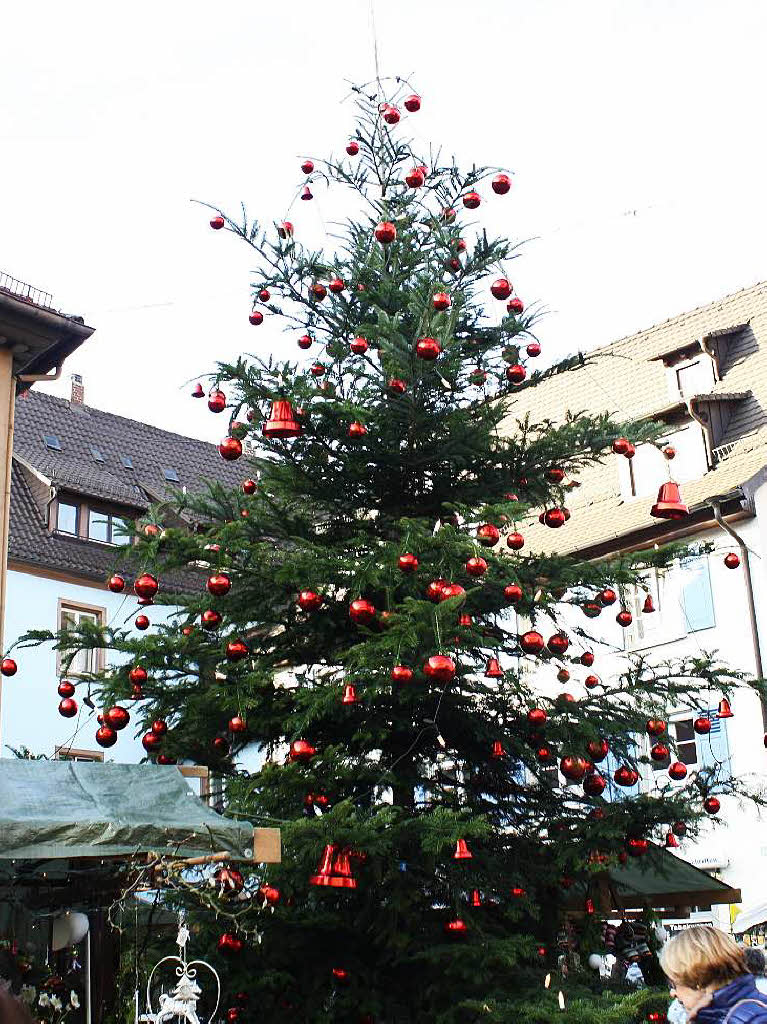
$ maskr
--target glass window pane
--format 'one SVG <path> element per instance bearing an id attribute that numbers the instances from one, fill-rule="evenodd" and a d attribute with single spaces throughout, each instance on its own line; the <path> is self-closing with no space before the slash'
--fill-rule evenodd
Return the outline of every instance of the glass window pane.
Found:
<path id="1" fill-rule="evenodd" d="M 677 744 L 677 751 L 678 759 L 683 763 L 687 765 L 693 765 L 697 763 L 697 747 L 695 741 L 685 742 Z"/>
<path id="2" fill-rule="evenodd" d="M 59 502 L 58 506 L 57 525 L 57 529 L 61 532 L 77 535 L 78 506 L 64 502 Z"/>
<path id="3" fill-rule="evenodd" d="M 695 737 L 692 720 L 690 719 L 675 722 L 676 737 L 677 741 L 694 741 Z"/>
<path id="4" fill-rule="evenodd" d="M 109 538 L 109 518 L 107 514 L 90 508 L 89 513 L 88 535 L 90 539 L 104 542 L 108 542 Z"/>
<path id="5" fill-rule="evenodd" d="M 111 540 L 113 544 L 121 546 L 130 544 L 130 537 L 124 532 L 127 528 L 127 521 L 118 517 L 112 517 L 112 521 Z"/>
<path id="6" fill-rule="evenodd" d="M 713 627 L 715 622 L 707 555 L 683 560 L 681 564 L 682 576 L 682 600 L 685 628 L 690 632 Z"/>
<path id="7" fill-rule="evenodd" d="M 61 614 L 60 629 L 70 629 L 74 628 L 76 621 L 73 612 L 67 609 L 62 609 Z"/>

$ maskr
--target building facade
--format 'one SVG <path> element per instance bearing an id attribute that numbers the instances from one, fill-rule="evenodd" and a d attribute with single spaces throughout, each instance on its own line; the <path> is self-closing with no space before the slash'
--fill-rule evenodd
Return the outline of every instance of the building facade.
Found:
<path id="1" fill-rule="evenodd" d="M 153 626 L 174 614 L 175 607 L 159 604 L 140 609 L 130 584 L 137 569 L 125 571 L 127 584 L 123 593 L 111 593 L 106 584 L 129 540 L 121 530 L 127 522 L 144 522 L 148 508 L 174 491 L 202 491 L 210 479 L 236 487 L 241 481 L 242 469 L 223 460 L 215 446 L 84 405 L 82 381 L 74 377 L 70 401 L 32 390 L 17 398 L 10 506 L 10 536 L 5 631 L 5 650 L 30 629 L 59 629 L 85 620 L 134 630 L 136 613 L 145 612 Z M 34 754 L 101 760 L 105 754 L 95 742 L 97 709 L 86 704 L 87 686 L 81 679 L 103 666 L 104 651 L 79 652 L 65 676 L 76 685 L 77 716 L 65 719 L 57 712 L 60 699 L 57 689 L 64 668 L 50 644 L 13 650 L 19 671 L 2 682 L 2 755 L 24 746 Z M 106 755 L 117 761 L 137 761 L 145 754 L 130 725 Z"/>
<path id="2" fill-rule="evenodd" d="M 581 471 L 567 497 L 571 519 L 560 529 L 549 529 L 534 518 L 518 525 L 528 550 L 570 553 L 593 559 L 628 550 L 642 550 L 672 539 L 704 544 L 710 549 L 677 562 L 667 572 L 647 572 L 643 587 L 624 593 L 595 619 L 586 619 L 578 603 L 563 606 L 562 625 L 572 627 L 574 658 L 584 643 L 574 631 L 583 628 L 594 641 L 595 664 L 589 669 L 567 662 L 573 676 L 565 686 L 557 682 L 555 662 L 534 670 L 540 691 L 553 697 L 565 689 L 577 697 L 585 695 L 584 678 L 591 673 L 607 680 L 619 675 L 629 653 L 642 653 L 655 662 L 716 650 L 725 664 L 761 678 L 767 648 L 767 284 L 760 284 L 584 355 L 583 365 L 518 394 L 510 418 L 562 422 L 567 412 L 610 413 L 615 420 L 652 419 L 663 427 L 659 444 L 639 444 L 633 458 L 610 454 L 601 464 Z M 688 766 L 688 779 L 676 783 L 668 777 L 668 763 L 644 765 L 637 789 L 689 785 L 696 769 L 715 764 L 763 790 L 767 765 L 765 710 L 753 690 L 739 689 L 732 702 L 733 718 L 718 716 L 720 696 L 702 681 L 696 711 L 674 706 L 663 709 L 677 758 Z M 676 853 L 742 891 L 744 908 L 765 898 L 763 881 L 767 867 L 767 822 L 755 807 L 724 796 L 720 815 L 706 823 L 697 842 L 685 840 Z M 690 514 L 679 520 L 654 519 L 649 513 L 660 488 L 671 476 L 679 485 Z M 729 907 L 694 909 L 692 918 L 730 927 Z M 711 733 L 697 736 L 692 723 L 699 715 L 711 719 Z M 621 605 L 632 613 L 633 623 L 624 630 L 614 618 Z M 728 569 L 725 556 L 737 554 L 740 565 Z M 637 737 L 641 753 L 649 753 L 648 737 Z M 676 453 L 669 461 L 662 452 L 669 445 Z M 609 795 L 616 800 L 622 792 L 612 785 Z M 644 611 L 649 593 L 654 611 Z"/>

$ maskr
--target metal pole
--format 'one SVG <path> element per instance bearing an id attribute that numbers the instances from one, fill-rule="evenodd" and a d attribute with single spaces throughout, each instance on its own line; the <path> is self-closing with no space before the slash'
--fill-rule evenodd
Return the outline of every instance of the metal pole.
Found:
<path id="1" fill-rule="evenodd" d="M 746 587 L 746 594 L 755 664 L 755 674 L 758 679 L 764 678 L 757 619 L 755 607 L 752 577 L 751 573 L 748 548 L 742 537 L 723 519 L 719 502 L 714 500 L 712 507 L 714 518 L 721 528 L 733 538 L 739 546 Z M 767 706 L 760 694 L 760 700 L 764 730 L 767 732 Z"/>
<path id="2" fill-rule="evenodd" d="M 86 945 L 87 967 L 85 981 L 86 1011 L 86 1024 L 92 1024 L 91 985 L 91 930 L 89 921 L 89 925 L 86 938 Z"/>

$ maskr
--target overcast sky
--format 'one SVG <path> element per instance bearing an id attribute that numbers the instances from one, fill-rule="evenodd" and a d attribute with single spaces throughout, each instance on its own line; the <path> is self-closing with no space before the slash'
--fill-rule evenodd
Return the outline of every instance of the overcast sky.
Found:
<path id="1" fill-rule="evenodd" d="M 137 0 L 127 7 L 97 2 L 28 0 L 4 9 L 0 93 L 0 269 L 53 293 L 58 309 L 83 316 L 97 333 L 67 364 L 57 393 L 68 393 L 68 373 L 83 373 L 88 403 L 188 434 L 219 440 L 223 425 L 189 397 L 183 382 L 244 349 L 297 356 L 296 344 L 276 324 L 248 325 L 250 251 L 231 236 L 210 231 L 206 212 L 189 201 L 197 197 L 236 211 L 241 200 L 266 223 L 282 217 L 300 180 L 299 158 L 340 150 L 353 124 L 345 80 L 365 81 L 374 75 L 370 0 L 276 4 L 231 0 L 215 5 Z M 509 271 L 519 295 L 551 311 L 539 332 L 548 357 L 598 346 L 767 277 L 764 54 L 767 43 L 767 5 L 758 0 L 641 0 L 418 2 L 376 0 L 375 17 L 381 73 L 412 75 L 424 107 L 407 125 L 420 140 L 433 140 L 464 163 L 492 163 L 514 172 L 513 193 L 480 209 L 487 230 L 532 239 Z M 333 201 L 318 188 L 316 200 L 290 212 L 303 237 L 316 238 Z"/>

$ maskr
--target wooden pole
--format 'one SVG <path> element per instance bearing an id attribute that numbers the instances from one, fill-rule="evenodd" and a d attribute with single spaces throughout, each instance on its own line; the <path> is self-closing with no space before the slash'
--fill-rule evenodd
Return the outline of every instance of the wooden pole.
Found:
<path id="1" fill-rule="evenodd" d="M 13 354 L 11 348 L 0 348 L 0 485 L 2 489 L 2 507 L 0 511 L 0 655 L 4 650 L 4 627 L 6 607 L 8 550 L 9 538 L 9 517 L 15 406 L 15 379 L 13 373 Z M 3 680 L 0 676 L 0 750 L 2 750 L 2 690 Z"/>

